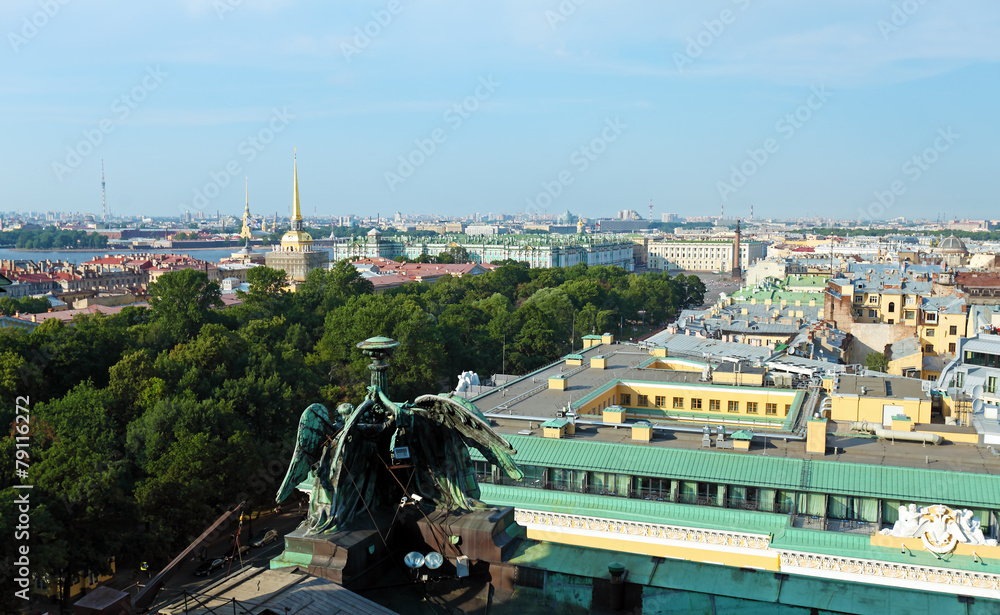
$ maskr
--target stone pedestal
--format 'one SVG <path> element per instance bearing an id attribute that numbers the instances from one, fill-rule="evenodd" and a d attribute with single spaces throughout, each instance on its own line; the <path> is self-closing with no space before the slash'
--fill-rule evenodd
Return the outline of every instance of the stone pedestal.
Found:
<path id="1" fill-rule="evenodd" d="M 358 589 L 370 586 L 378 576 L 378 570 L 383 568 L 390 554 L 380 534 L 391 544 L 389 533 L 392 516 L 376 515 L 378 526 L 370 519 L 359 521 L 347 529 L 326 534 L 307 535 L 305 527 L 301 526 L 285 536 L 285 550 L 270 562 L 270 569 L 292 568 L 296 567 L 313 575 L 333 581 L 351 589 Z"/>

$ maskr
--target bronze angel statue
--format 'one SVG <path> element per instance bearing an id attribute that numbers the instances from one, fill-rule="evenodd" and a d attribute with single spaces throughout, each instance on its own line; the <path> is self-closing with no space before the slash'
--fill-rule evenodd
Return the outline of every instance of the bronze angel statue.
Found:
<path id="1" fill-rule="evenodd" d="M 311 404 L 301 415 L 295 449 L 289 468 L 276 496 L 277 503 L 284 501 L 298 488 L 311 492 L 307 532 L 315 534 L 341 529 L 358 515 L 383 506 L 399 504 L 401 493 L 405 496 L 419 495 L 424 503 L 453 510 L 470 510 L 484 506 L 477 500 L 480 494 L 468 446 L 474 446 L 491 463 L 501 468 L 513 479 L 520 480 L 524 476 L 511 458 L 516 452 L 508 441 L 492 430 L 485 418 L 473 404 L 459 397 L 423 395 L 411 403 L 395 403 L 385 394 L 386 351 L 372 364 L 372 382 L 364 401 L 356 408 L 349 404 L 338 405 L 336 417 L 331 417 L 326 407 L 320 404 Z"/>

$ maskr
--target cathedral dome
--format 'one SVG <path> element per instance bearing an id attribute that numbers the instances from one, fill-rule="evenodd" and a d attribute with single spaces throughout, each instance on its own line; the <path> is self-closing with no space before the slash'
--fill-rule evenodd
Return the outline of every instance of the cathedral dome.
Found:
<path id="1" fill-rule="evenodd" d="M 964 243 L 958 238 L 953 235 L 943 240 L 938 247 L 938 251 L 944 253 L 967 254 L 968 251 Z"/>

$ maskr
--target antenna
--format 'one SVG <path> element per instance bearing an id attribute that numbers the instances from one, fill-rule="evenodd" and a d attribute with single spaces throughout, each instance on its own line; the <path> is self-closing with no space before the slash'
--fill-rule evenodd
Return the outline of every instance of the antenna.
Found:
<path id="1" fill-rule="evenodd" d="M 650 215 L 649 216 L 650 222 L 654 221 L 653 220 L 653 203 L 652 199 L 650 199 L 649 210 Z"/>
<path id="2" fill-rule="evenodd" d="M 107 219 L 106 196 L 105 182 L 104 165 L 102 158 L 102 179 L 101 183 L 102 193 L 102 209 L 103 223 L 105 228 L 107 228 Z"/>

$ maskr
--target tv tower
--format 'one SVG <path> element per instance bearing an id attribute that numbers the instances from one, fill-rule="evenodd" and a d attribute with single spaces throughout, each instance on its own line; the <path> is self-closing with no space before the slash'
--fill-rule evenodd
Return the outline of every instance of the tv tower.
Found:
<path id="1" fill-rule="evenodd" d="M 653 220 L 653 203 L 652 199 L 650 199 L 649 210 L 649 217 L 651 223 Z"/>
<path id="2" fill-rule="evenodd" d="M 102 193 L 102 216 L 104 227 L 107 228 L 107 219 L 106 200 L 105 179 L 103 159 L 102 160 L 102 179 L 101 183 Z"/>

